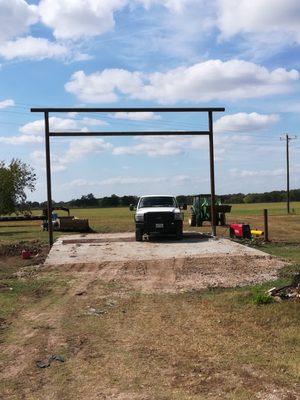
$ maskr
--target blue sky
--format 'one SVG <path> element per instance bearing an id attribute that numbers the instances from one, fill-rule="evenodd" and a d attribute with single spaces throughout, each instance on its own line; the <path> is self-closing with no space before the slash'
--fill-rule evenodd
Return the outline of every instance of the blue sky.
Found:
<path id="1" fill-rule="evenodd" d="M 215 114 L 216 189 L 219 194 L 225 193 L 279 190 L 285 188 L 285 149 L 280 137 L 286 132 L 293 136 L 299 134 L 300 88 L 300 4 L 298 0 L 189 0 L 26 0 L 0 0 L 0 159 L 21 158 L 35 168 L 38 178 L 36 191 L 28 198 L 43 201 L 46 197 L 44 144 L 42 115 L 29 113 L 30 106 L 90 107 L 103 106 L 224 106 L 227 112 Z M 53 199 L 65 200 L 92 192 L 98 197 L 111 194 L 144 194 L 157 193 L 184 194 L 209 191 L 208 149 L 207 139 L 194 137 L 102 138 L 55 138 L 51 140 L 53 172 Z M 78 130 L 84 132 L 91 130 L 171 130 L 207 129 L 206 115 L 145 113 L 140 115 L 132 114 L 75 115 L 71 114 L 52 115 L 50 123 L 53 130 Z M 291 143 L 291 187 L 300 187 L 300 136 Z"/>

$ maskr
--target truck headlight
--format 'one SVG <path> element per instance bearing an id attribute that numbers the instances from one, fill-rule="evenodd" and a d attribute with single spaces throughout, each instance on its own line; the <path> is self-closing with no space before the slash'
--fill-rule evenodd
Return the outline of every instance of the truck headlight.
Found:
<path id="1" fill-rule="evenodd" d="M 138 222 L 143 222 L 144 220 L 144 214 L 136 214 L 135 216 L 135 220 Z"/>
<path id="2" fill-rule="evenodd" d="M 174 213 L 174 219 L 177 220 L 183 220 L 183 214 L 181 213 Z"/>

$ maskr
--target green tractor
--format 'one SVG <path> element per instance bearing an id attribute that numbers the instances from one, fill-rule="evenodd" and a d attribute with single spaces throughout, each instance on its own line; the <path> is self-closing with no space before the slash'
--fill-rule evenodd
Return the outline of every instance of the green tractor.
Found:
<path id="1" fill-rule="evenodd" d="M 190 211 L 189 226 L 193 227 L 197 227 L 202 226 L 205 221 L 211 222 L 211 195 L 195 195 L 193 198 L 193 204 Z M 221 198 L 217 198 L 215 206 L 216 214 L 216 225 L 222 226 L 226 226 L 226 213 L 231 213 L 231 205 L 222 204 Z"/>

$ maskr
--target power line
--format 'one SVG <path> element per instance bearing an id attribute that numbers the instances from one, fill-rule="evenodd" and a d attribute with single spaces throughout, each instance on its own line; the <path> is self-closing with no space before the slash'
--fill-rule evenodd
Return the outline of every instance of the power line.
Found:
<path id="1" fill-rule="evenodd" d="M 287 212 L 289 215 L 290 211 L 290 177 L 289 158 L 289 143 L 292 139 L 293 140 L 297 139 L 297 136 L 292 136 L 292 137 L 287 134 L 286 134 L 282 137 L 280 137 L 280 140 L 286 142 L 286 155 L 287 173 Z"/>

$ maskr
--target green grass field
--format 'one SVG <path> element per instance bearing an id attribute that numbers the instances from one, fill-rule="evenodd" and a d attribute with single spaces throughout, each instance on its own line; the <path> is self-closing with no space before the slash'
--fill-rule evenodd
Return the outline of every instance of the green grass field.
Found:
<path id="1" fill-rule="evenodd" d="M 287 285 L 300 269 L 300 203 L 293 204 L 296 214 L 286 215 L 284 204 L 268 204 L 234 205 L 228 221 L 248 221 L 252 227 L 262 228 L 264 207 L 269 209 L 271 242 L 260 247 L 264 251 L 289 259 L 294 262 L 281 270 L 277 280 L 258 285 L 238 288 L 210 288 L 173 294 L 164 293 L 148 295 L 135 291 L 126 284 L 106 283 L 91 272 L 67 273 L 63 270 L 51 271 L 29 266 L 41 263 L 38 259 L 23 260 L 17 251 L 11 256 L 3 254 L 0 261 L 0 392 L 5 399 L 22 399 L 39 400 L 43 398 L 69 400 L 79 398 L 83 400 L 110 399 L 204 400 L 209 399 L 239 400 L 262 399 L 297 400 L 299 369 L 297 346 L 299 342 L 299 301 L 272 302 L 258 305 L 255 300 L 266 296 L 266 289 Z M 134 231 L 133 214 L 126 208 L 108 209 L 77 209 L 71 211 L 74 216 L 89 218 L 91 227 L 98 232 Z M 16 248 L 18 241 L 38 240 L 47 243 L 47 232 L 41 232 L 40 222 L 26 223 L 0 223 L 0 243 L 16 245 L 3 247 Z M 50 354 L 62 354 L 67 360 L 62 364 L 55 363 L 45 370 L 38 370 L 34 361 L 44 359 Z M 104 311 L 100 316 L 86 314 L 89 306 Z M 39 244 L 41 256 L 46 255 L 48 248 Z M 218 228 L 218 235 L 228 235 L 226 228 Z M 211 228 L 207 226 L 197 230 L 207 231 Z"/>
<path id="2" fill-rule="evenodd" d="M 300 243 L 300 201 L 291 205 L 295 212 L 290 215 L 286 215 L 285 203 L 245 204 L 233 205 L 231 215 L 229 213 L 228 222 L 248 222 L 252 228 L 258 228 L 263 229 L 263 208 L 269 209 L 269 225 L 270 237 L 273 241 Z M 80 218 L 88 218 L 92 229 L 97 232 L 103 233 L 114 232 L 125 232 L 134 230 L 133 213 L 127 208 L 94 208 L 90 209 L 72 209 L 70 214 Z M 32 222 L 0 222 L 0 240 L 3 242 L 38 239 L 47 242 L 47 232 L 42 232 L 40 220 Z M 223 236 L 228 236 L 228 230 L 221 226 L 218 230 L 218 235 Z M 211 230 L 208 225 L 204 227 L 192 229 L 207 232 Z M 187 224 L 188 216 L 188 212 L 186 212 L 185 219 L 185 230 L 190 229 Z M 62 234 L 55 231 L 55 238 Z M 41 211 L 35 211 L 34 214 L 38 215 Z"/>

